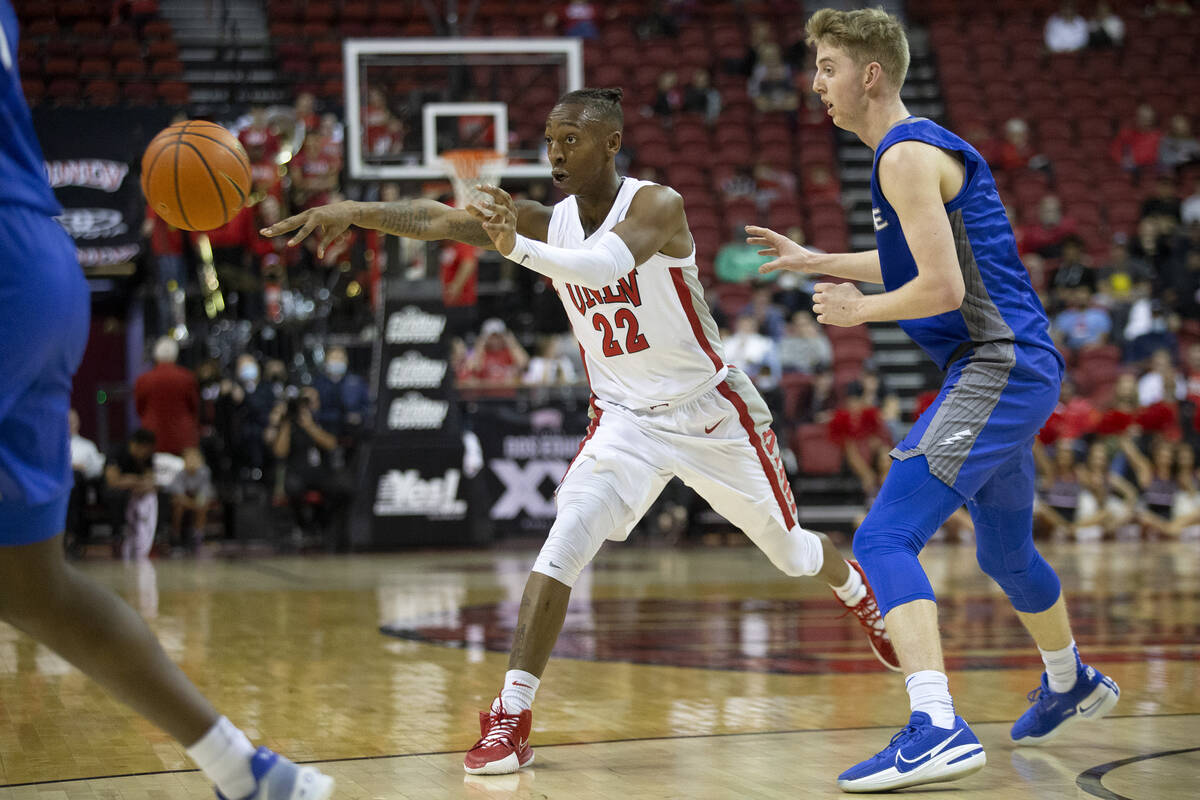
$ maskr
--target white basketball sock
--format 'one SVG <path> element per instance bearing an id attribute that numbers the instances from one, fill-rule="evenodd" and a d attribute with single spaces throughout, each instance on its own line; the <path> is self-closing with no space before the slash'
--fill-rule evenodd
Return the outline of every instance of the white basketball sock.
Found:
<path id="1" fill-rule="evenodd" d="M 201 739 L 186 750 L 187 754 L 226 798 L 246 798 L 255 790 L 255 782 L 250 765 L 255 749 L 243 732 L 237 728 L 225 717 L 221 717 Z"/>
<path id="2" fill-rule="evenodd" d="M 540 679 L 530 673 L 520 670 L 508 670 L 505 675 L 503 688 L 500 695 L 501 700 L 507 713 L 519 714 L 523 710 L 531 708 L 537 689 L 540 684 Z"/>
<path id="3" fill-rule="evenodd" d="M 1039 649 L 1044 663 L 1050 689 L 1057 694 L 1069 691 L 1074 688 L 1077 678 L 1078 653 L 1073 639 L 1068 646 L 1058 650 L 1048 651 Z"/>
<path id="4" fill-rule="evenodd" d="M 846 605 L 852 607 L 862 600 L 866 593 L 866 587 L 859 572 L 847 562 L 849 574 L 845 583 L 840 586 L 831 586 L 838 598 Z"/>
<path id="5" fill-rule="evenodd" d="M 920 711 L 928 713 L 934 726 L 947 729 L 953 728 L 954 724 L 955 712 L 952 699 L 948 691 L 948 679 L 945 673 L 933 670 L 922 670 L 906 676 L 906 686 L 910 699 L 910 708 L 912 712 Z"/>

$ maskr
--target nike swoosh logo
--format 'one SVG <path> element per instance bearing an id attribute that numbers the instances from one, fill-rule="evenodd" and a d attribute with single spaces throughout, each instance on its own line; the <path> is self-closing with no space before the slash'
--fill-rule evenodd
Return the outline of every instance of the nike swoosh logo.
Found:
<path id="1" fill-rule="evenodd" d="M 903 756 L 902 752 L 898 751 L 896 757 L 895 766 L 899 772 L 907 772 L 918 767 L 931 759 L 937 755 L 943 750 L 963 732 L 961 728 L 933 748 L 912 760 L 907 759 Z"/>
<path id="2" fill-rule="evenodd" d="M 1081 714 L 1086 715 L 1103 702 L 1105 698 L 1102 696 L 1087 706 L 1079 706 L 1077 711 Z"/>
<path id="3" fill-rule="evenodd" d="M 522 259 L 521 264 L 523 267 L 529 259 L 529 255 L 525 254 Z"/>
<path id="4" fill-rule="evenodd" d="M 518 740 L 517 750 L 519 751 L 523 750 L 527 747 L 528 743 L 528 738 L 522 738 Z"/>
<path id="5" fill-rule="evenodd" d="M 552 560 L 550 561 L 549 562 L 549 566 L 552 568 L 558 569 L 562 569 L 559 565 L 555 564 Z"/>
<path id="6" fill-rule="evenodd" d="M 513 681 L 512 680 L 511 685 L 515 686 L 519 686 L 525 688 L 532 688 L 532 687 L 526 684 L 517 681 Z"/>
<path id="7" fill-rule="evenodd" d="M 719 426 L 726 420 L 724 418 L 717 423 L 709 427 L 705 427 L 705 433 L 710 434 Z"/>

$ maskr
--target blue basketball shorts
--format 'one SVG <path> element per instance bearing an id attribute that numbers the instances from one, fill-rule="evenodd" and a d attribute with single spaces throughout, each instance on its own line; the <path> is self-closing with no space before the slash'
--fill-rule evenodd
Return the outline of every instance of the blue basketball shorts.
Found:
<path id="1" fill-rule="evenodd" d="M 73 375 L 81 360 L 86 346 L 90 321 L 90 294 L 71 239 L 56 220 L 20 205 L 0 205 L 0 546 L 29 544 L 50 538 L 62 531 L 73 478 L 70 461 L 68 416 Z"/>

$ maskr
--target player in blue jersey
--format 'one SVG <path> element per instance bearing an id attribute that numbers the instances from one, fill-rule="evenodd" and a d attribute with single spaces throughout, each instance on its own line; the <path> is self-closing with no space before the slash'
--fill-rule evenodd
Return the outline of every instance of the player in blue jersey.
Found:
<path id="1" fill-rule="evenodd" d="M 13 59 L 18 50 L 17 19 L 8 0 L 0 0 L 0 515 L 0 618 L 58 653 L 134 709 L 187 746 L 187 752 L 217 786 L 219 798 L 322 800 L 332 792 L 332 780 L 312 767 L 300 767 L 262 747 L 255 751 L 244 733 L 218 714 L 178 667 L 170 661 L 144 621 L 118 597 L 65 563 L 62 535 L 72 478 L 69 450 L 68 414 L 72 377 L 84 353 L 89 327 L 90 297 L 71 239 L 54 218 L 62 212 L 47 180 L 43 158 Z"/>
<path id="2" fill-rule="evenodd" d="M 956 779 L 980 769 L 987 760 L 976 736 L 953 708 L 941 651 L 934 594 L 917 555 L 939 526 L 965 502 L 975 524 L 979 564 L 1003 589 L 1040 650 L 1045 666 L 1040 687 L 1030 694 L 1033 704 L 1011 729 L 1016 743 L 1039 744 L 1078 719 L 1103 717 L 1118 702 L 1117 684 L 1079 661 L 1058 577 L 1033 546 L 1032 517 L 1035 478 L 1031 443 L 1058 400 L 1063 363 L 1048 335 L 1046 314 L 1018 257 L 1014 237 L 987 164 L 969 144 L 930 120 L 911 117 L 899 96 L 909 62 L 907 39 L 899 21 L 880 10 L 818 10 L 807 24 L 808 44 L 817 46 L 814 88 L 837 126 L 852 132 L 875 151 L 871 188 L 878 250 L 858 254 L 817 255 L 764 228 L 750 227 L 751 240 L 776 258 L 762 270 L 786 269 L 883 284 L 886 292 L 864 296 L 853 283 L 820 283 L 815 289 L 814 310 L 823 324 L 849 326 L 875 321 L 896 321 L 947 373 L 939 396 L 892 453 L 894 464 L 854 540 L 853 549 L 875 590 L 906 678 L 912 714 L 909 722 L 882 752 L 839 775 L 838 784 L 844 791 L 870 792 Z"/>

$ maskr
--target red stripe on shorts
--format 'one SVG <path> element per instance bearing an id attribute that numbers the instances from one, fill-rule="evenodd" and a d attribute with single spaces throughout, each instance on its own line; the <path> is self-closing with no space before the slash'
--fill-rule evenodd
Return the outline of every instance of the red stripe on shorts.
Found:
<path id="1" fill-rule="evenodd" d="M 702 327 L 692 299 L 691 292 L 685 281 L 682 268 L 673 266 L 670 271 L 673 282 L 683 308 L 695 336 L 702 349 L 711 360 L 718 373 L 722 367 L 722 361 L 716 354 Z"/>
<path id="2" fill-rule="evenodd" d="M 724 380 L 717 387 L 718 391 L 735 407 L 742 425 L 754 447 L 769 483 L 782 512 L 785 523 L 789 531 L 796 523 L 786 496 L 779 482 L 778 474 L 772 467 L 772 462 L 755 427 L 745 402 Z"/>

